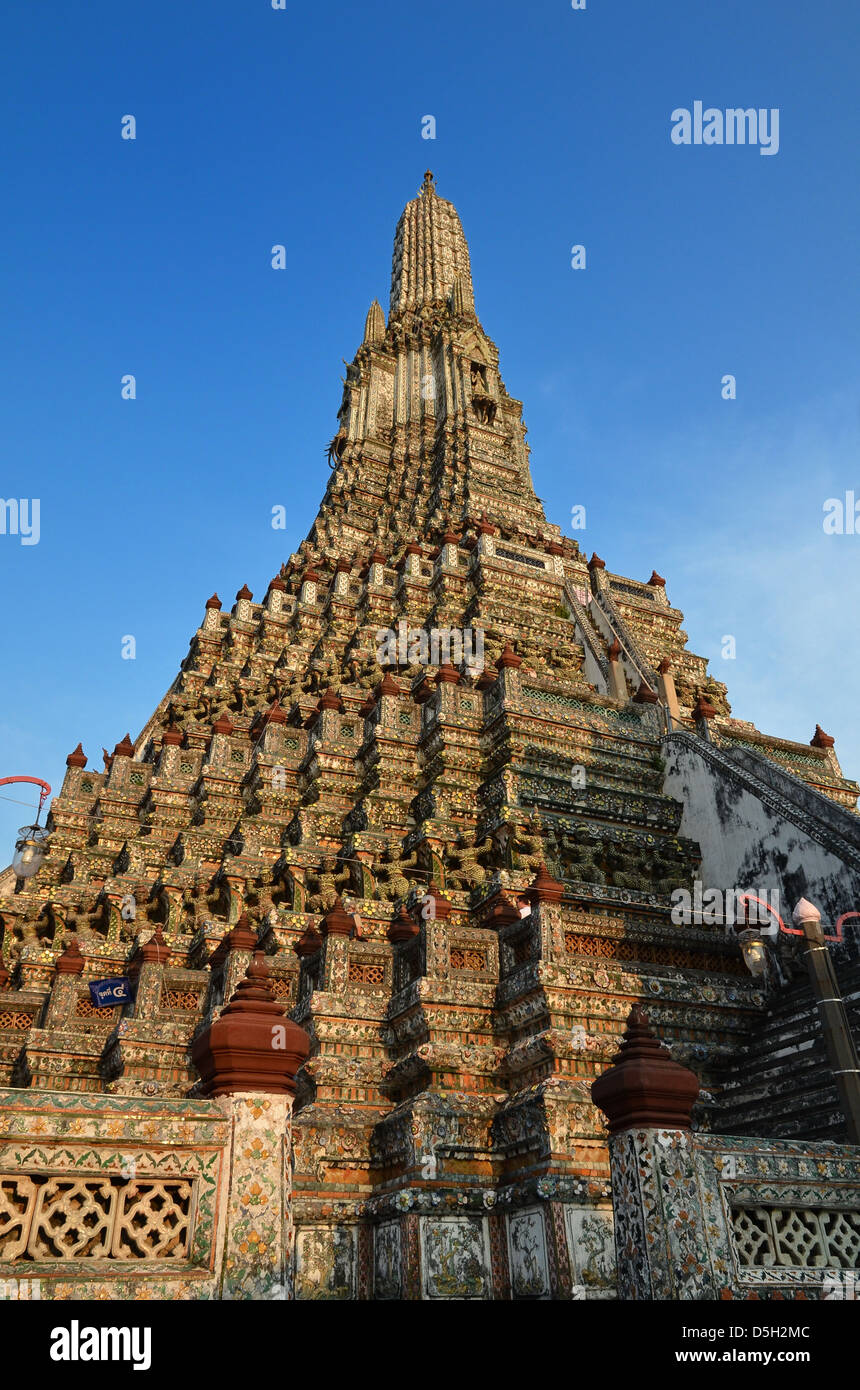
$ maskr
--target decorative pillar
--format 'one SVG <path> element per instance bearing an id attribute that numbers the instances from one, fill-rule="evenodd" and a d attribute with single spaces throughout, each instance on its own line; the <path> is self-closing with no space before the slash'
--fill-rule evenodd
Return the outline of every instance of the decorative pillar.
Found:
<path id="1" fill-rule="evenodd" d="M 339 559 L 336 564 L 334 583 L 334 593 L 339 599 L 348 597 L 351 566 L 349 561 L 345 559 Z"/>
<path id="2" fill-rule="evenodd" d="M 355 930 L 354 918 L 345 911 L 339 895 L 330 909 L 326 912 L 320 924 L 320 932 L 324 942 L 322 965 L 318 988 L 336 994 L 345 994 L 348 981 L 348 943 Z"/>
<path id="3" fill-rule="evenodd" d="M 226 948 L 227 958 L 224 970 L 224 998 L 229 999 L 238 983 L 244 975 L 250 964 L 252 955 L 258 948 L 259 938 L 246 913 L 242 913 L 237 922 L 226 938 Z"/>
<path id="4" fill-rule="evenodd" d="M 217 593 L 215 593 L 206 601 L 205 608 L 205 615 L 202 627 L 203 631 L 207 633 L 216 634 L 220 631 L 220 614 L 222 605 Z"/>
<path id="5" fill-rule="evenodd" d="M 716 710 L 706 697 L 700 694 L 692 712 L 692 717 L 696 725 L 696 732 L 703 740 L 708 742 L 712 741 L 709 728 L 709 721 L 716 717 Z"/>
<path id="6" fill-rule="evenodd" d="M 259 951 L 223 1013 L 194 1041 L 191 1054 L 201 1076 L 203 1095 L 217 1099 L 231 1122 L 230 1169 L 224 1188 L 226 1209 L 221 1251 L 219 1296 L 224 1300 L 292 1299 L 291 1122 L 296 1073 L 307 1057 L 310 1045 L 307 1034 L 288 1018 L 273 996 L 263 954 Z"/>
<path id="7" fill-rule="evenodd" d="M 525 890 L 524 897 L 532 906 L 531 918 L 535 929 L 540 957 L 543 961 L 566 959 L 562 916 L 560 906 L 565 884 L 552 878 L 542 861 L 531 885 Z"/>
<path id="8" fill-rule="evenodd" d="M 615 699 L 626 704 L 629 698 L 629 693 L 621 659 L 621 648 L 619 639 L 615 636 L 607 652 L 609 667 L 609 693 Z"/>
<path id="9" fill-rule="evenodd" d="M 317 587 L 319 580 L 319 574 L 310 566 L 306 571 L 301 582 L 300 593 L 300 604 L 311 606 L 316 603 L 317 595 Z"/>
<path id="10" fill-rule="evenodd" d="M 73 939 L 56 961 L 53 985 L 44 1025 L 46 1029 L 62 1025 L 72 1013 L 78 994 L 78 976 L 84 972 L 85 960 L 81 952 L 77 939 Z"/>
<path id="11" fill-rule="evenodd" d="M 708 1264 L 701 1260 L 705 1246 L 704 1219 L 695 1173 L 691 1139 L 691 1112 L 700 1087 L 694 1072 L 674 1061 L 666 1047 L 653 1035 L 643 1009 L 637 1003 L 631 1011 L 617 1060 L 591 1084 L 592 1099 L 608 1118 L 619 1300 L 709 1300 L 718 1297 Z"/>
<path id="12" fill-rule="evenodd" d="M 281 613 L 284 606 L 286 585 L 279 575 L 270 581 L 265 600 L 265 606 L 268 613 L 273 616 Z"/>
<path id="13" fill-rule="evenodd" d="M 681 722 L 681 717 L 674 680 L 671 670 L 671 664 L 668 658 L 664 658 L 661 662 L 658 671 L 658 693 L 662 702 L 666 705 L 670 719 L 670 726 Z"/>
<path id="14" fill-rule="evenodd" d="M 165 968 L 169 957 L 169 949 L 159 925 L 146 942 L 142 944 L 132 958 L 128 974 L 138 982 L 130 1016 L 136 1020 L 155 1018 L 158 1013 Z"/>
<path id="15" fill-rule="evenodd" d="M 236 621 L 249 623 L 253 621 L 253 610 L 252 606 L 253 594 L 246 584 L 236 593 L 236 601 L 233 611 L 233 616 Z"/>

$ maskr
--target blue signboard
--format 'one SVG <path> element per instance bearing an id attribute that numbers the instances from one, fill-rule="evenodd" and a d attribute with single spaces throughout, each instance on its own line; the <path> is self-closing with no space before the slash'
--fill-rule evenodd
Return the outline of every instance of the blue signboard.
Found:
<path id="1" fill-rule="evenodd" d="M 127 1002 L 131 999 L 131 991 L 129 978 L 124 977 L 89 982 L 89 987 L 92 1003 L 98 1007 L 108 1007 Z"/>

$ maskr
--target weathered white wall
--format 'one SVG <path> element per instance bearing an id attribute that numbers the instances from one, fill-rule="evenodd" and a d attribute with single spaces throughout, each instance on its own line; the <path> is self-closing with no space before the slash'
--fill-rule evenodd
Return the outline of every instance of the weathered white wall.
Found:
<path id="1" fill-rule="evenodd" d="M 700 876 L 705 888 L 779 891 L 782 916 L 788 926 L 791 912 L 799 897 L 806 897 L 818 906 L 826 923 L 834 923 L 842 913 L 860 908 L 860 874 L 829 849 L 719 768 L 715 768 L 695 748 L 668 740 L 662 745 L 666 765 L 664 791 L 685 805 L 679 833 L 700 843 L 703 857 Z"/>

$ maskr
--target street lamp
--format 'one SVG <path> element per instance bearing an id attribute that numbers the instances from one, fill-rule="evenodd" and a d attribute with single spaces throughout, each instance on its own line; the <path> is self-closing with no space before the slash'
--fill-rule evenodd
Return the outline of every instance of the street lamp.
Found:
<path id="1" fill-rule="evenodd" d="M 768 954 L 765 938 L 772 938 L 776 933 L 777 929 L 776 925 L 768 925 L 763 928 L 750 921 L 749 908 L 750 901 L 755 902 L 770 912 L 770 906 L 749 894 L 744 896 L 739 900 L 743 911 L 743 918 L 735 922 L 738 943 L 742 952 L 744 961 L 752 975 L 757 977 L 766 973 L 768 962 Z M 755 916 L 755 923 L 760 923 L 760 913 L 756 909 Z"/>
<path id="2" fill-rule="evenodd" d="M 860 1144 L 860 1063 L 826 940 L 841 940 L 841 933 L 827 938 L 821 926 L 821 914 L 813 904 L 802 898 L 795 907 L 792 917 L 805 942 L 804 953 L 811 985 L 815 995 L 829 1060 L 845 1118 L 849 1143 Z"/>
<path id="3" fill-rule="evenodd" d="M 827 937 L 823 931 L 820 911 L 804 898 L 798 902 L 791 917 L 796 926 L 789 928 L 767 903 L 760 903 L 776 920 L 773 926 L 760 930 L 750 924 L 748 910 L 749 902 L 761 902 L 750 893 L 741 899 L 744 915 L 735 928 L 745 962 L 754 977 L 763 974 L 767 967 L 767 950 L 764 937 L 782 934 L 803 936 L 805 944 L 804 952 L 811 986 L 816 1000 L 829 1062 L 833 1074 L 846 1124 L 848 1142 L 860 1145 L 860 1064 L 832 961 L 826 942 L 842 940 L 842 921 L 856 913 L 846 913 L 838 920 L 836 933 Z"/>
<path id="4" fill-rule="evenodd" d="M 31 878 L 37 873 L 45 858 L 45 844 L 50 832 L 37 824 L 20 827 L 12 861 L 12 867 L 17 877 L 23 879 Z"/>
<path id="5" fill-rule="evenodd" d="M 51 791 L 51 785 L 41 779 L 28 776 L 8 776 L 0 779 L 0 785 L 19 784 L 23 783 L 36 785 L 40 787 L 39 805 L 35 824 L 20 827 L 11 866 L 18 879 L 26 879 L 32 877 L 37 873 L 45 858 L 45 843 L 49 836 L 49 831 L 38 824 L 44 802 Z"/>

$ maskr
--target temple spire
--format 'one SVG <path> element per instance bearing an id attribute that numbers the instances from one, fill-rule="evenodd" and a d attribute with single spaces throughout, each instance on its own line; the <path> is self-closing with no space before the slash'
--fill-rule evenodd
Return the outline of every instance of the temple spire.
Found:
<path id="1" fill-rule="evenodd" d="M 392 268 L 390 315 L 419 311 L 425 306 L 447 304 L 457 277 L 461 280 L 465 307 L 472 308 L 473 294 L 468 246 L 459 217 L 453 204 L 437 195 L 432 172 L 427 170 L 419 195 L 406 205 L 396 228 Z"/>
<path id="2" fill-rule="evenodd" d="M 383 311 L 378 301 L 374 299 L 368 312 L 365 323 L 363 344 L 376 344 L 383 341 L 385 333 L 385 320 Z"/>

